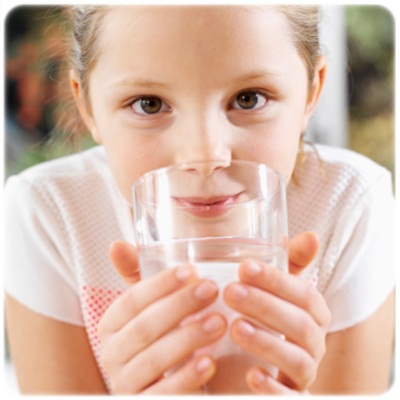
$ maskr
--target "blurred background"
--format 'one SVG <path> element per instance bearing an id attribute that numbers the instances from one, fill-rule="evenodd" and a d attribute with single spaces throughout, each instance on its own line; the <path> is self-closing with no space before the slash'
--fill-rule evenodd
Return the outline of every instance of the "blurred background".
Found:
<path id="1" fill-rule="evenodd" d="M 323 51 L 327 54 L 329 67 L 327 83 L 320 103 L 306 137 L 312 141 L 350 148 L 371 158 L 394 172 L 395 159 L 394 128 L 394 19 L 388 10 L 380 6 L 323 6 L 322 33 Z M 67 82 L 63 82 L 68 75 L 65 63 L 67 57 L 63 24 L 60 17 L 60 7 L 19 6 L 11 11 L 6 20 L 6 78 L 5 171 L 6 177 L 37 163 L 94 145 L 87 136 L 74 134 L 71 124 L 67 124 L 71 101 Z M 72 136 L 79 140 L 70 140 Z"/>

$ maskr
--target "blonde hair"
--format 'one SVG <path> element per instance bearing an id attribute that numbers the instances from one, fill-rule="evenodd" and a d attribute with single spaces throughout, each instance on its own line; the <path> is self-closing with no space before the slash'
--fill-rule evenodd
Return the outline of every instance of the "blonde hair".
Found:
<path id="1" fill-rule="evenodd" d="M 78 73 L 82 87 L 87 95 L 88 81 L 88 76 L 96 61 L 99 49 L 98 40 L 101 33 L 102 21 L 108 10 L 109 6 L 83 5 L 69 7 L 68 9 L 72 25 L 70 41 L 71 47 L 71 65 Z"/>
<path id="2" fill-rule="evenodd" d="M 320 45 L 319 25 L 321 20 L 321 14 L 318 6 L 290 5 L 278 5 L 274 6 L 285 15 L 289 22 L 291 29 L 292 38 L 299 54 L 306 66 L 308 73 L 309 86 L 311 86 L 314 77 L 316 65 L 321 54 Z"/>

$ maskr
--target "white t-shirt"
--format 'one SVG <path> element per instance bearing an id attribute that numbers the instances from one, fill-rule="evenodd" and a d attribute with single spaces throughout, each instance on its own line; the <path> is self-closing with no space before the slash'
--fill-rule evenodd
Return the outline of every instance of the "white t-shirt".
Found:
<path id="1" fill-rule="evenodd" d="M 85 327 L 95 355 L 100 356 L 100 345 L 96 333 L 97 323 L 109 305 L 127 287 L 108 259 L 108 248 L 114 240 L 134 241 L 132 217 L 130 207 L 118 190 L 108 167 L 103 147 L 99 146 L 84 152 L 41 164 L 7 180 L 5 193 L 6 253 L 5 286 L 8 293 L 28 308 L 51 318 Z M 296 181 L 290 183 L 287 189 L 290 237 L 303 231 L 316 231 L 321 241 L 321 247 L 317 257 L 302 274 L 317 286 L 324 296 L 332 313 L 330 332 L 344 329 L 363 321 L 376 311 L 394 287 L 394 204 L 390 173 L 368 159 L 351 151 L 318 145 L 313 149 L 308 147 L 306 160 L 296 171 Z"/>

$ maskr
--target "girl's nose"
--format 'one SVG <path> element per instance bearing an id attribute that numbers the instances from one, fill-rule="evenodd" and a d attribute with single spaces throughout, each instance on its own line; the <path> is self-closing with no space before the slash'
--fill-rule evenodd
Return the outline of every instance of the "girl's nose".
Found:
<path id="1" fill-rule="evenodd" d="M 185 164 L 188 170 L 196 171 L 202 175 L 207 177 L 211 175 L 214 171 L 225 168 L 231 164 L 232 156 L 232 152 L 231 133 L 229 133 L 229 127 L 224 124 L 219 124 L 218 121 L 207 121 L 208 123 L 198 120 L 186 126 L 187 130 L 180 136 L 178 145 L 176 149 L 175 158 L 175 163 L 180 164 Z"/>
<path id="2" fill-rule="evenodd" d="M 201 161 L 193 163 L 185 163 L 181 165 L 186 171 L 193 172 L 197 173 L 204 178 L 207 178 L 217 171 L 229 167 L 231 161 L 225 160 L 216 160 L 212 161 L 205 161 L 201 162 Z"/>

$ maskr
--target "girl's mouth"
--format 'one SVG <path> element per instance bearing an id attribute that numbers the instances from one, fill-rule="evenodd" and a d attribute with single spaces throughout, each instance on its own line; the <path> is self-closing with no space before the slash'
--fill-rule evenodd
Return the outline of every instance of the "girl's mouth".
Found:
<path id="1" fill-rule="evenodd" d="M 192 197 L 186 198 L 178 198 L 174 197 L 175 202 L 183 209 L 198 217 L 207 218 L 211 218 L 218 217 L 226 213 L 233 205 L 237 203 L 240 196 L 243 192 L 241 192 L 234 195 L 222 196 L 217 196 L 209 198 Z"/>

